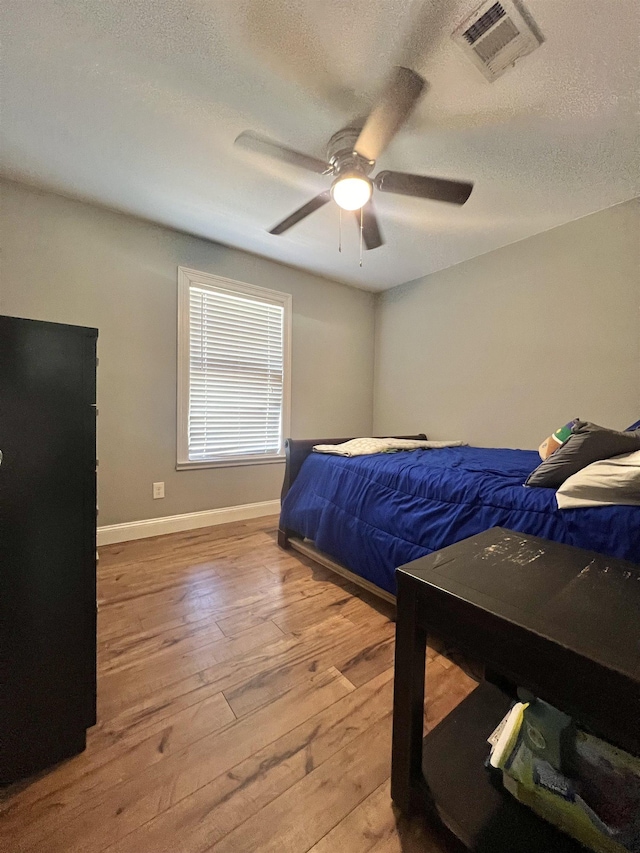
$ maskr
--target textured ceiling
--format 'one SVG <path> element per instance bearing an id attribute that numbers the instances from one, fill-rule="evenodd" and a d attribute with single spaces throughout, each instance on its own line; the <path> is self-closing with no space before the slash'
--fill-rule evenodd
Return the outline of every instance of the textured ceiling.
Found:
<path id="1" fill-rule="evenodd" d="M 638 153 L 638 51 L 640 47 L 640 10 L 636 0 L 529 0 L 526 4 L 547 41 L 496 82 L 489 84 L 449 39 L 451 31 L 477 4 L 477 0 L 378 0 L 87 0 L 3 0 L 0 14 L 3 29 L 1 167 L 5 176 L 108 206 L 372 290 L 383 289 L 457 263 L 640 194 L 640 159 Z M 237 133 L 249 127 L 321 158 L 330 135 L 354 117 L 366 113 L 392 64 L 411 64 L 429 80 L 429 90 L 411 120 L 377 164 L 382 168 L 475 180 L 475 189 L 465 208 L 379 194 L 376 203 L 386 245 L 366 254 L 359 269 L 357 230 L 350 216 L 344 224 L 343 253 L 338 253 L 338 209 L 331 203 L 280 238 L 265 231 L 326 186 L 328 179 L 233 148 Z"/>

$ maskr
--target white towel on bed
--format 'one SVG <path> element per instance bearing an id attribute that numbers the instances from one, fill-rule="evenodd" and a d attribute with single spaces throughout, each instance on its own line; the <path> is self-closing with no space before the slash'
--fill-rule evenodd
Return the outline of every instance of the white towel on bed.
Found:
<path id="1" fill-rule="evenodd" d="M 340 444 L 332 445 L 317 445 L 312 448 L 314 452 L 343 456 L 347 457 L 423 449 L 433 449 L 462 446 L 466 442 L 458 441 L 436 441 L 390 438 L 357 438 Z"/>

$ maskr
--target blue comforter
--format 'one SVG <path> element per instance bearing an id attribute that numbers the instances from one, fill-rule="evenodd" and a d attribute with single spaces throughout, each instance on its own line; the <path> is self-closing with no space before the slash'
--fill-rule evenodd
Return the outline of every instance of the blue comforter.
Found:
<path id="1" fill-rule="evenodd" d="M 536 451 L 458 447 L 348 458 L 312 453 L 305 461 L 282 506 L 281 526 L 313 540 L 318 548 L 354 572 L 395 595 L 394 568 L 494 526 L 499 526 L 640 563 L 640 507 L 621 506 L 558 510 L 553 489 L 523 487 L 524 480 L 540 461 Z"/>

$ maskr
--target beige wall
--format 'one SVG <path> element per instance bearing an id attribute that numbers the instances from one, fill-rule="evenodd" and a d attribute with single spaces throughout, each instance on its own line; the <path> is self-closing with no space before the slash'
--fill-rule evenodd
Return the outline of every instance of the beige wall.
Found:
<path id="1" fill-rule="evenodd" d="M 2 314 L 99 327 L 98 406 L 99 500 L 101 525 L 209 509 L 278 498 L 284 469 L 282 464 L 176 472 L 176 327 L 177 267 L 181 265 L 293 294 L 292 434 L 297 437 L 367 434 L 371 432 L 374 301 L 370 294 L 238 251 L 112 212 L 4 181 L 0 183 L 1 201 L 0 238 L 2 242 L 0 309 Z M 166 499 L 154 501 L 151 496 L 153 481 L 165 481 Z"/>
<path id="2" fill-rule="evenodd" d="M 376 313 L 374 400 L 374 429 L 375 433 L 424 431 L 435 439 L 462 439 L 477 445 L 534 448 L 556 427 L 577 416 L 621 430 L 640 417 L 640 199 L 635 199 L 381 294 Z"/>

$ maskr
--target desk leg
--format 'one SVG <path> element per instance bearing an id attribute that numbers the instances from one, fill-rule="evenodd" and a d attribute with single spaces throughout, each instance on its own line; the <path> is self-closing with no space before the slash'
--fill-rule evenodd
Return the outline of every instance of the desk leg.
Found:
<path id="1" fill-rule="evenodd" d="M 391 784 L 391 796 L 401 811 L 409 812 L 420 806 L 420 791 L 424 789 L 422 774 L 422 756 L 426 637 L 426 632 L 418 625 L 415 592 L 400 576 L 398 585 L 396 631 Z"/>

